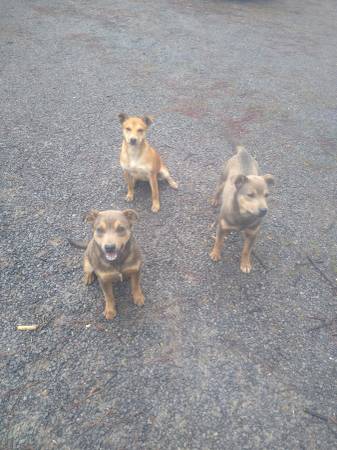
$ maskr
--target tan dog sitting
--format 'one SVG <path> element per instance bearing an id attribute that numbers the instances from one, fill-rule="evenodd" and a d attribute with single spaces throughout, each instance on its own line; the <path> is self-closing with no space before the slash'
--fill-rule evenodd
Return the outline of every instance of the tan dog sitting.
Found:
<path id="1" fill-rule="evenodd" d="M 151 147 L 146 140 L 146 131 L 153 121 L 150 117 L 146 116 L 142 118 L 138 117 L 129 117 L 125 114 L 121 113 L 119 117 L 123 130 L 123 140 L 120 158 L 120 162 L 127 183 L 128 189 L 126 200 L 130 202 L 134 200 L 134 188 L 137 180 L 142 180 L 149 181 L 152 193 L 152 206 L 151 211 L 158 212 L 160 208 L 159 192 L 158 185 L 158 176 L 166 180 L 172 188 L 177 189 L 178 185 L 172 178 L 166 166 L 165 166 L 156 150 Z"/>
<path id="2" fill-rule="evenodd" d="M 140 306 L 144 304 L 144 298 L 140 284 L 140 271 L 142 264 L 141 254 L 132 233 L 132 225 L 137 219 L 137 214 L 132 210 L 119 211 L 111 210 L 100 212 L 94 209 L 87 215 L 86 220 L 93 224 L 93 236 L 89 243 L 80 242 L 69 239 L 69 242 L 76 247 L 86 249 L 84 256 L 83 266 L 84 272 L 84 283 L 89 286 L 94 280 L 96 275 L 104 294 L 105 300 L 105 307 L 104 314 L 107 319 L 113 319 L 116 315 L 116 303 L 113 292 L 113 284 L 130 277 L 132 295 L 135 304 Z"/>
<path id="3" fill-rule="evenodd" d="M 248 153 L 243 147 L 239 146 L 236 150 L 236 154 L 226 163 L 214 198 L 213 205 L 216 206 L 221 202 L 221 208 L 217 222 L 216 238 L 214 246 L 210 256 L 213 261 L 219 261 L 221 257 L 221 250 L 223 246 L 224 238 L 232 231 L 242 231 L 245 237 L 243 249 L 241 256 L 240 268 L 244 273 L 249 273 L 252 267 L 251 260 L 251 251 L 259 230 L 262 219 L 268 211 L 267 200 L 269 193 L 269 187 L 274 185 L 274 177 L 269 174 L 260 176 L 257 162 Z"/>

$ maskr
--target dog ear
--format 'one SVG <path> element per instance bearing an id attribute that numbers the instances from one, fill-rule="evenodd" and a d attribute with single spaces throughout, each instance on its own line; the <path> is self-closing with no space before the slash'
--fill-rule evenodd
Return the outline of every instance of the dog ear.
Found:
<path id="1" fill-rule="evenodd" d="M 148 128 L 154 121 L 154 120 L 153 116 L 144 116 L 142 119 Z"/>
<path id="2" fill-rule="evenodd" d="M 275 185 L 275 181 L 274 177 L 270 174 L 267 174 L 263 176 L 264 179 L 268 186 L 269 187 L 271 187 Z"/>
<path id="3" fill-rule="evenodd" d="M 121 124 L 123 124 L 126 119 L 127 121 L 128 115 L 124 113 L 120 113 L 118 116 Z"/>
<path id="4" fill-rule="evenodd" d="M 237 190 L 241 190 L 240 189 L 248 180 L 248 178 L 244 175 L 241 174 L 237 176 L 234 183 L 235 185 Z"/>
<path id="5" fill-rule="evenodd" d="M 94 209 L 93 209 L 87 213 L 84 220 L 89 223 L 93 224 L 98 216 L 100 212 L 98 210 Z"/>
<path id="6" fill-rule="evenodd" d="M 138 214 L 133 210 L 132 209 L 128 209 L 121 212 L 123 213 L 123 214 L 127 219 L 132 226 L 135 222 L 136 222 L 138 218 Z"/>

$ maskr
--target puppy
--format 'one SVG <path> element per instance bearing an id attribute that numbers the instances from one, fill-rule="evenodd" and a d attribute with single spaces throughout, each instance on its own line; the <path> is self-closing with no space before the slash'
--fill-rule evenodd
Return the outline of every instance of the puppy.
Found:
<path id="1" fill-rule="evenodd" d="M 129 117 L 125 114 L 121 113 L 119 116 L 123 131 L 123 140 L 120 158 L 120 163 L 124 173 L 128 188 L 126 199 L 130 203 L 134 198 L 134 188 L 136 180 L 142 180 L 149 181 L 152 193 L 152 212 L 158 212 L 160 208 L 159 192 L 158 185 L 158 176 L 166 180 L 172 188 L 177 189 L 178 185 L 172 178 L 166 166 L 165 166 L 156 150 L 151 147 L 146 140 L 146 132 L 149 126 L 153 123 L 153 118 L 146 116 L 142 118 L 136 117 Z"/>
<path id="2" fill-rule="evenodd" d="M 144 305 L 144 298 L 140 284 L 140 273 L 142 262 L 140 251 L 136 243 L 132 233 L 132 226 L 138 217 L 135 211 L 129 209 L 123 211 L 109 210 L 100 212 L 96 210 L 92 210 L 86 217 L 86 221 L 93 224 L 93 236 L 89 243 L 83 243 L 69 239 L 69 242 L 76 247 L 85 249 L 83 265 L 84 273 L 84 283 L 89 286 L 94 280 L 96 275 L 105 297 L 105 307 L 104 314 L 106 319 L 111 320 L 116 316 L 116 303 L 113 292 L 113 283 L 121 281 L 125 278 L 131 278 L 131 288 L 133 299 L 135 304 L 140 306 Z"/>
<path id="3" fill-rule="evenodd" d="M 248 153 L 243 147 L 239 146 L 236 149 L 236 154 L 226 163 L 217 188 L 213 202 L 214 207 L 218 205 L 222 196 L 221 210 L 217 222 L 216 237 L 214 246 L 210 256 L 213 261 L 219 261 L 221 257 L 221 252 L 223 245 L 224 239 L 232 230 L 243 231 L 245 238 L 241 257 L 240 268 L 243 273 L 250 273 L 252 267 L 251 258 L 251 251 L 259 230 L 262 219 L 268 211 L 267 200 L 269 193 L 269 187 L 274 186 L 274 177 L 269 174 L 260 176 L 257 162 Z"/>

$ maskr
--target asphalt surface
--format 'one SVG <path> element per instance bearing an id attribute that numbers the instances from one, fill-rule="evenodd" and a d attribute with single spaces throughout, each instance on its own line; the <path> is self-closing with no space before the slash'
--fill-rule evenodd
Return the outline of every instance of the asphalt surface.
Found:
<path id="1" fill-rule="evenodd" d="M 2 203 L 1 304 L 0 448 L 8 450 L 80 449 L 153 450 L 186 449 L 335 449 L 337 445 L 337 374 L 336 117 L 337 8 L 335 0 L 225 1 L 179 0 L 1 1 L 0 18 L 1 50 L 1 199 Z M 81 284 L 82 251 L 69 247 L 65 237 L 86 238 L 91 230 L 81 221 L 89 209 L 126 208 L 125 187 L 118 160 L 121 135 L 117 114 L 153 114 L 156 118 L 148 139 L 158 149 L 181 186 L 177 192 L 161 184 L 161 211 L 157 216 L 150 211 L 149 187 L 139 185 L 133 206 L 141 217 L 134 231 L 145 258 L 142 283 L 147 303 L 142 310 L 133 305 L 128 284 L 117 286 L 118 316 L 113 322 L 104 321 L 102 295 L 97 283 L 88 288 Z M 222 162 L 231 155 L 231 142 L 242 143 L 256 156 L 263 171 L 274 174 L 277 183 L 270 201 L 270 210 L 256 246 L 253 271 L 249 276 L 239 272 L 240 235 L 228 238 L 220 264 L 209 259 L 216 211 L 209 204 Z M 38 332 L 19 332 L 17 324 L 40 324 Z"/>

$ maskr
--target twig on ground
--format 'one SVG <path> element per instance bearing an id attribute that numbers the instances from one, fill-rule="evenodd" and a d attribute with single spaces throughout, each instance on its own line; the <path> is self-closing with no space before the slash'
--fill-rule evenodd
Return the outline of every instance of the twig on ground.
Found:
<path id="1" fill-rule="evenodd" d="M 309 262 L 296 262 L 295 265 L 296 266 L 300 267 L 303 266 L 308 266 L 312 264 Z M 315 263 L 317 264 L 321 264 L 325 261 L 321 260 L 316 260 Z"/>
<path id="2" fill-rule="evenodd" d="M 252 253 L 261 266 L 267 271 L 270 271 L 271 269 L 263 263 L 262 259 L 253 251 L 252 252 Z"/>
<path id="3" fill-rule="evenodd" d="M 191 152 L 190 152 L 185 156 L 186 157 L 182 160 L 185 161 L 191 158 L 195 157 L 195 155 Z"/>
<path id="4" fill-rule="evenodd" d="M 310 319 L 315 320 L 321 321 L 321 324 L 307 330 L 310 331 L 316 331 L 323 328 L 328 327 L 334 324 L 335 321 L 337 324 L 337 317 L 335 317 L 331 319 L 315 317 L 309 317 Z"/>
<path id="5" fill-rule="evenodd" d="M 324 422 L 327 423 L 328 427 L 333 434 L 337 437 L 337 434 L 335 430 L 330 426 L 331 424 L 336 425 L 337 425 L 337 422 L 336 417 L 332 416 L 325 416 L 318 413 L 309 409 L 305 408 L 303 411 L 307 414 Z"/>
<path id="6" fill-rule="evenodd" d="M 314 411 L 310 410 L 306 408 L 305 407 L 304 412 L 307 414 L 326 422 L 328 422 L 330 421 L 330 417 L 326 416 L 324 416 Z"/>
<path id="7" fill-rule="evenodd" d="M 337 285 L 324 273 L 312 259 L 308 254 L 306 257 L 312 266 L 327 282 L 333 290 L 334 293 L 337 294 Z"/>
<path id="8" fill-rule="evenodd" d="M 98 387 L 93 387 L 89 392 L 87 395 L 87 398 L 89 398 L 96 394 L 97 393 L 101 390 L 101 388 L 97 386 Z"/>
<path id="9" fill-rule="evenodd" d="M 175 227 L 170 227 L 171 230 L 174 235 L 174 236 L 180 245 L 186 248 L 187 247 L 185 243 L 180 239 L 175 229 L 173 228 Z"/>

